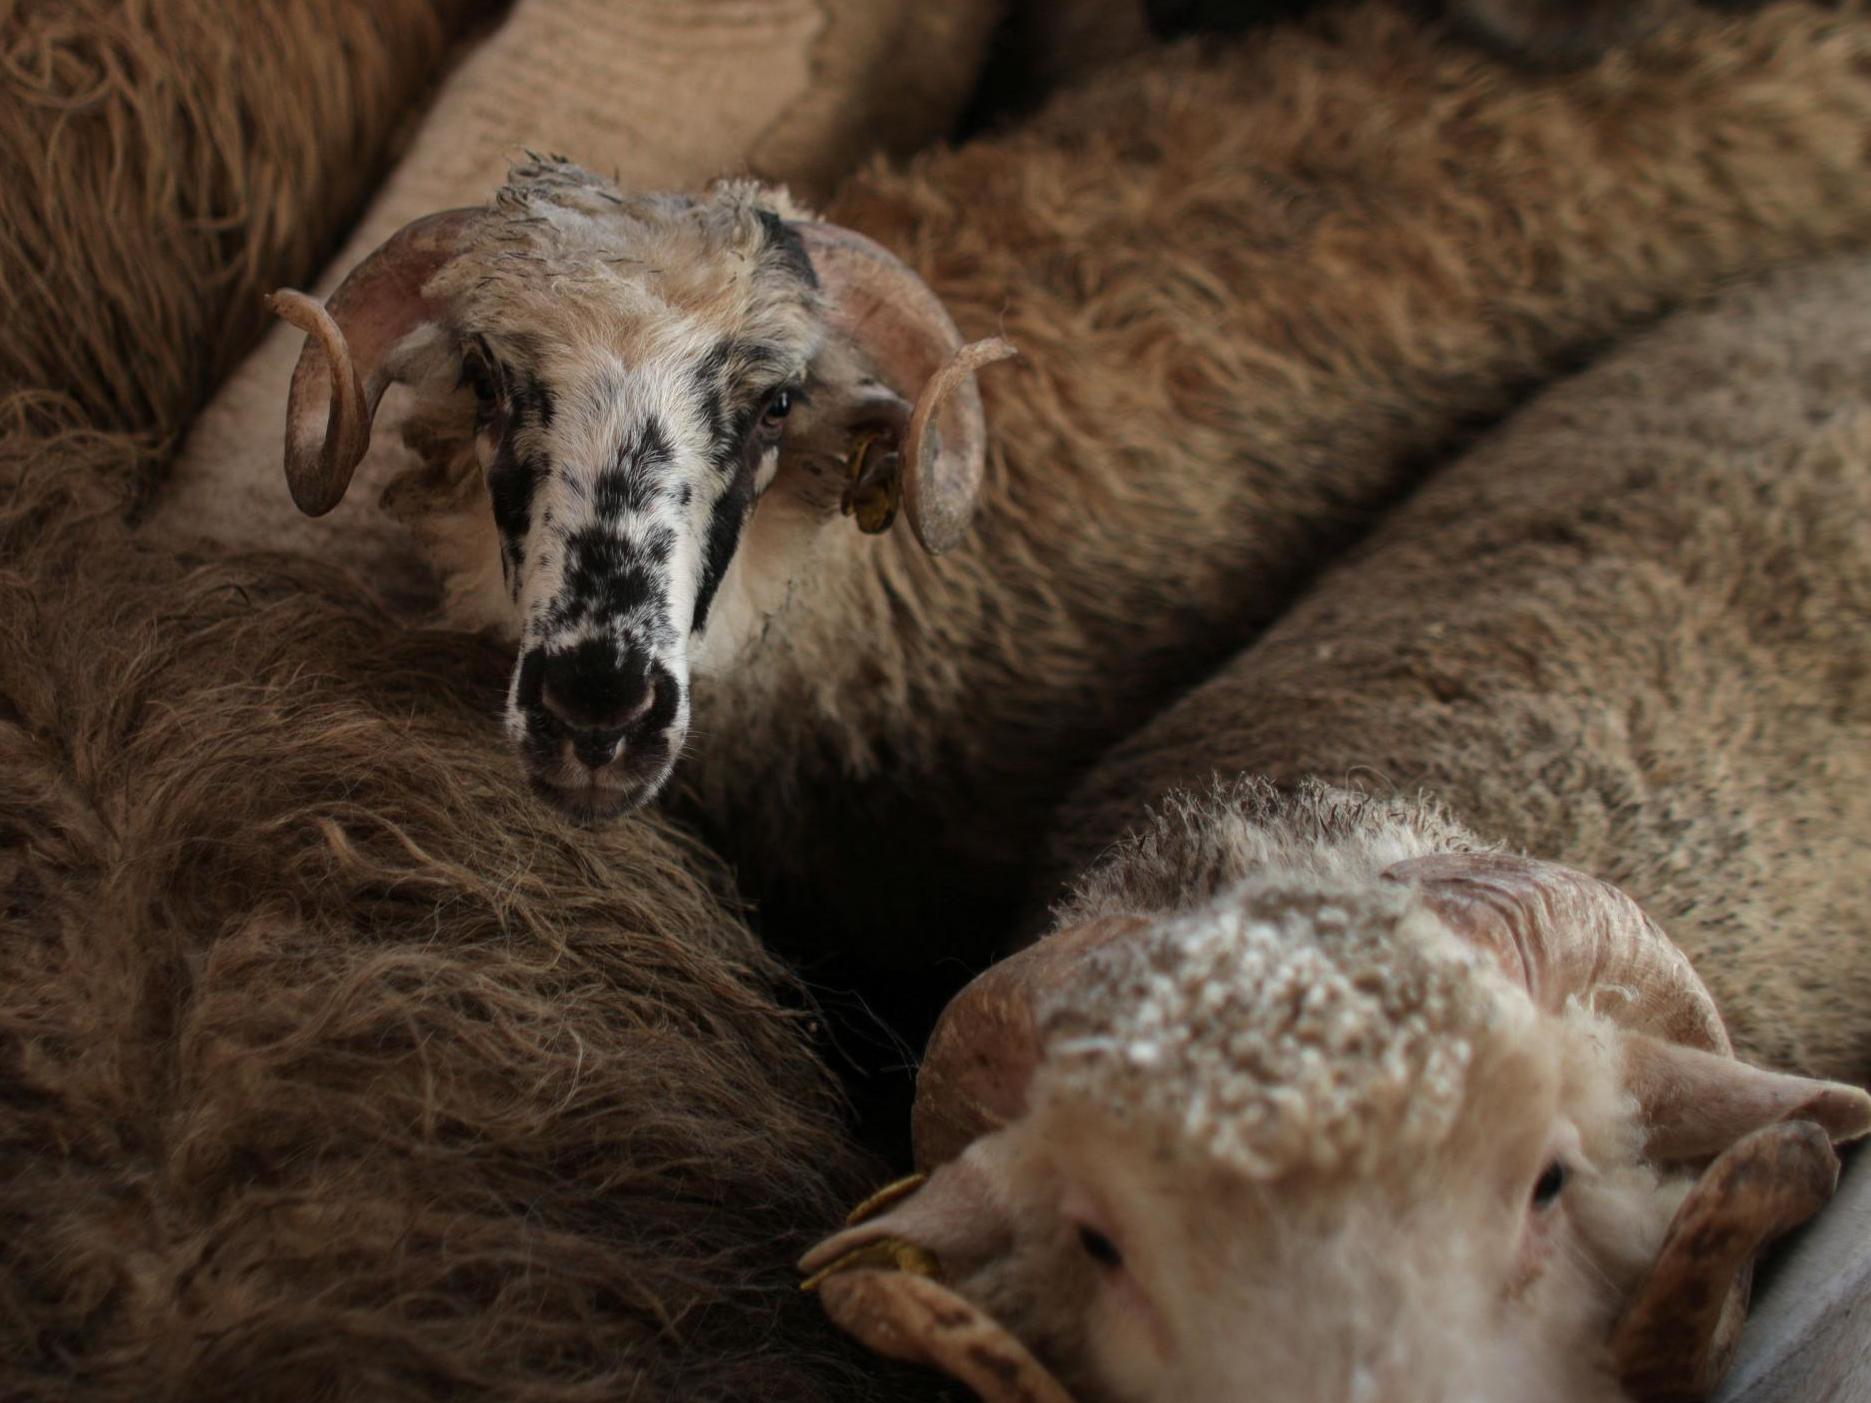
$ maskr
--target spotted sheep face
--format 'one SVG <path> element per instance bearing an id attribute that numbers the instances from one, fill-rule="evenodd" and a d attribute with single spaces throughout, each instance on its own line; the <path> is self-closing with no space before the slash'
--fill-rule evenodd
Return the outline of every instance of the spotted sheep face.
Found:
<path id="1" fill-rule="evenodd" d="M 498 246 L 462 256 L 434 284 L 459 310 L 455 331 L 463 377 L 475 399 L 476 446 L 499 539 L 502 577 L 517 620 L 519 655 L 508 696 L 507 727 L 536 782 L 569 807 L 601 813 L 661 787 L 675 761 L 689 720 L 689 648 L 708 626 L 710 609 L 756 501 L 775 476 L 782 437 L 820 341 L 816 279 L 798 238 L 775 214 L 747 201 L 709 205 L 670 201 L 600 222 L 597 228 L 627 262 L 592 264 L 589 233 L 563 275 L 508 285 L 497 274 L 513 253 Z"/>
<path id="2" fill-rule="evenodd" d="M 558 161 L 520 166 L 489 208 L 436 215 L 406 228 L 355 271 L 326 307 L 282 293 L 275 309 L 313 333 L 295 378 L 288 433 L 287 477 L 300 506 L 315 512 L 335 504 L 368 440 L 370 411 L 393 380 L 469 419 L 499 552 L 499 575 L 519 651 L 507 698 L 506 727 L 536 787 L 572 813 L 597 817 L 647 800 L 667 781 L 688 732 L 692 665 L 751 514 L 780 471 L 783 454 L 813 458 L 818 510 L 834 518 L 840 502 L 820 459 L 839 460 L 854 441 L 882 442 L 905 474 L 921 472 L 924 498 L 940 509 L 952 465 L 979 475 L 979 405 L 971 388 L 929 413 L 928 444 L 906 442 L 912 401 L 960 342 L 926 289 L 880 248 L 845 231 L 799 218 L 782 192 L 730 181 L 705 194 L 625 197 L 592 175 Z"/>
<path id="3" fill-rule="evenodd" d="M 923 1184 L 819 1245 L 803 1262 L 834 1320 L 887 1353 L 944 1367 L 993 1403 L 1175 1403 L 1192 1398 L 1290 1403 L 1610 1403 L 1720 1372 L 1715 1325 L 1757 1246 L 1822 1203 L 1837 1165 L 1829 1144 L 1871 1127 L 1871 1099 L 1855 1089 L 1760 1072 L 1728 1057 L 1634 1033 L 1564 991 L 1562 975 L 1611 968 L 1613 979 L 1668 967 L 1622 957 L 1543 964 L 1532 987 L 1561 991 L 1555 1007 L 1538 1006 L 1505 966 L 1542 960 L 1536 921 L 1557 915 L 1603 929 L 1636 913 L 1627 898 L 1543 868 L 1525 882 L 1507 859 L 1430 858 L 1393 882 L 1249 880 L 1187 914 L 1064 932 L 979 981 L 952 1005 L 922 1067 L 918 1091 L 964 1102 L 979 1132 Z M 1642 1012 L 1648 1027 L 1699 1028 L 1704 1013 L 1668 996 Z M 1700 1245 L 1716 1239 L 1730 1252 L 1717 1261 Z"/>

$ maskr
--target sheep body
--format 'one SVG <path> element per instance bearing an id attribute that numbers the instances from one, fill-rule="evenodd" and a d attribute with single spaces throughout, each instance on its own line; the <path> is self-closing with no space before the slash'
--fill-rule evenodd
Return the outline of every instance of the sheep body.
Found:
<path id="1" fill-rule="evenodd" d="M 1316 776 L 1380 796 L 1425 792 L 1486 838 L 1596 872 L 1631 892 L 1669 931 L 1713 990 L 1740 1052 L 1767 1065 L 1850 1079 L 1871 1078 L 1871 977 L 1855 954 L 1871 921 L 1856 840 L 1871 822 L 1871 578 L 1860 536 L 1871 511 L 1871 265 L 1855 260 L 1786 272 L 1679 318 L 1535 402 L 1394 513 L 1375 536 L 1223 674 L 1111 751 L 1059 813 L 1052 855 L 1062 877 L 1088 869 L 1096 855 L 1174 791 L 1204 791 L 1216 775 L 1253 774 L 1285 787 Z M 1151 825 L 1149 842 L 1173 855 L 1172 818 Z"/>
<path id="2" fill-rule="evenodd" d="M 0 1059 L 0 1393 L 11 1399 L 304 1398 L 308 1391 L 386 1399 L 870 1398 L 893 1386 L 831 1344 L 796 1304 L 783 1249 L 851 1191 L 855 1163 L 796 988 L 747 931 L 718 866 L 689 838 L 650 818 L 583 833 L 539 808 L 499 754 L 491 711 L 505 660 L 477 640 L 399 628 L 325 566 L 263 557 L 188 569 L 124 535 L 103 485 L 136 444 L 72 436 L 0 449 Z"/>
<path id="3" fill-rule="evenodd" d="M 1257 645 L 1106 757 L 1060 814 L 1055 853 L 1081 870 L 1046 939 L 983 974 L 944 1014 L 918 1077 L 917 1150 L 928 1184 L 808 1254 L 835 1316 L 875 1343 L 872 1302 L 902 1294 L 874 1245 L 906 1242 L 924 1254 L 959 1319 L 1087 1400 L 1216 1397 L 1658 1399 L 1707 1396 L 1735 1347 L 1752 1253 L 1825 1202 L 1839 1167 L 1827 1144 L 1871 1131 L 1871 998 L 1862 973 L 1867 916 L 1858 843 L 1871 793 L 1871 580 L 1861 539 L 1871 497 L 1871 262 L 1862 257 L 1783 272 L 1673 320 L 1542 396 L 1411 498 Z M 933 1329 L 923 1358 L 953 1362 Z"/>
<path id="4" fill-rule="evenodd" d="M 1314 30 L 1278 31 L 1244 47 L 1172 48 L 1097 79 L 1017 132 L 855 180 L 827 214 L 899 251 L 948 304 L 965 336 L 1005 333 L 1023 357 L 981 377 L 991 434 L 986 484 L 973 535 L 948 557 L 930 561 L 900 531 L 875 542 L 761 501 L 721 593 L 722 618 L 743 621 L 734 636 L 701 640 L 689 785 L 773 903 L 810 893 L 813 930 L 825 931 L 828 900 L 870 955 L 888 957 L 874 931 L 909 958 L 956 929 L 1003 930 L 1047 814 L 1095 755 L 1282 612 L 1308 577 L 1410 484 L 1436 449 L 1605 337 L 1739 272 L 1862 238 L 1871 219 L 1860 138 L 1871 118 L 1871 27 L 1800 5 L 1780 5 L 1744 25 L 1705 17 L 1673 28 L 1624 63 L 1539 82 L 1507 74 L 1386 6 L 1364 5 Z"/>
<path id="5" fill-rule="evenodd" d="M 931 1047 L 918 1090 L 918 1117 L 996 1057 L 1003 1030 L 1031 1026 L 1036 1054 L 1018 1097 L 960 1141 L 919 1133 L 919 1158 L 933 1175 L 904 1202 L 835 1236 L 806 1257 L 836 1318 L 887 1350 L 837 1294 L 840 1273 L 866 1274 L 873 1244 L 910 1243 L 934 1264 L 953 1315 L 976 1318 L 1006 1357 L 1034 1355 L 1067 1395 L 1084 1403 L 1212 1397 L 1443 1399 L 1624 1400 L 1604 1338 L 1664 1247 L 1672 1214 L 1693 1192 L 1690 1179 L 1649 1162 L 1619 1025 L 1593 1007 L 1620 1008 L 1618 994 L 1540 1008 L 1413 883 L 1386 876 L 1414 859 L 1494 855 L 1441 814 L 1310 783 L 1290 792 L 1244 782 L 1189 799 L 1149 835 L 1112 852 L 1036 954 L 1118 918 L 1116 934 L 1027 976 L 1027 1012 L 983 1025 L 976 987 L 957 999 Z M 1563 1215 L 1548 1218 L 1540 1187 L 1558 1163 L 1569 1187 Z M 1164 903 L 1165 851 L 1179 844 L 1177 891 Z M 1871 1126 L 1869 1103 L 1852 1105 L 1847 1135 Z M 1026 1395 L 975 1385 L 993 1403 Z"/>

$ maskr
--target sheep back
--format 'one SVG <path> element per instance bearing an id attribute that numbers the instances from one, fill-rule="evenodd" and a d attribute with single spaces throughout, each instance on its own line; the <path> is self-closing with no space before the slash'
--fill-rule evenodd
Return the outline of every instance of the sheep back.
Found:
<path id="1" fill-rule="evenodd" d="M 1058 873 L 1069 876 L 1174 791 L 1244 772 L 1290 787 L 1311 776 L 1385 796 L 1427 791 L 1482 836 L 1594 872 L 1630 891 L 1679 943 L 1716 996 L 1741 1056 L 1778 1067 L 1849 1080 L 1871 1076 L 1871 966 L 1862 958 L 1871 910 L 1860 847 L 1871 822 L 1871 455 L 1871 264 L 1862 258 L 1785 272 L 1673 320 L 1540 398 L 1427 484 L 1252 649 L 1107 756 L 1060 811 L 1052 850 Z"/>

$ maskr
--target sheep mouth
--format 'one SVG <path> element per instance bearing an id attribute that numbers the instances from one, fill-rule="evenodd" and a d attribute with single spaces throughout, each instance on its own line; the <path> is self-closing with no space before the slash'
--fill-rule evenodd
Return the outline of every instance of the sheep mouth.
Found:
<path id="1" fill-rule="evenodd" d="M 535 793 L 563 814 L 581 822 L 592 823 L 614 818 L 649 803 L 662 789 L 674 768 L 666 746 L 652 745 L 622 755 L 607 765 L 591 768 L 566 758 L 542 765 L 528 757 L 528 779 Z"/>

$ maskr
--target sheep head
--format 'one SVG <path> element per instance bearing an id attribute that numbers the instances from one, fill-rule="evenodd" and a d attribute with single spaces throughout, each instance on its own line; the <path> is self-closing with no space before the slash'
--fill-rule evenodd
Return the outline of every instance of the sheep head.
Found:
<path id="1" fill-rule="evenodd" d="M 647 801 L 667 779 L 687 732 L 691 662 L 705 644 L 731 650 L 710 614 L 756 504 L 777 487 L 792 511 L 826 522 L 853 511 L 867 531 L 888 529 L 899 501 L 920 544 L 935 553 L 965 534 L 983 469 L 984 429 L 973 369 L 1011 351 L 1000 342 L 964 346 L 937 298 L 893 256 L 861 235 L 800 216 L 780 190 L 726 181 L 703 196 L 627 196 L 573 165 L 535 161 L 519 167 L 489 207 L 444 212 L 406 226 L 353 271 L 325 306 L 290 290 L 273 296 L 274 311 L 308 333 L 287 407 L 286 476 L 296 504 L 316 516 L 338 505 L 369 446 L 372 420 L 387 388 L 401 382 L 471 430 L 485 495 L 487 553 L 499 552 L 505 619 L 520 644 L 507 707 L 508 729 L 540 789 L 574 811 L 597 816 Z"/>
<path id="2" fill-rule="evenodd" d="M 983 976 L 944 1015 L 919 1082 L 918 1155 L 934 1169 L 924 1186 L 824 1243 L 804 1260 L 835 1319 L 882 1351 L 947 1368 L 990 1400 L 1276 1399 L 1285 1402 L 1699 1397 L 1726 1363 L 1756 1250 L 1825 1202 L 1838 1170 L 1831 1143 L 1871 1129 L 1871 1098 L 1852 1088 L 1763 1072 L 1733 1059 L 1711 1001 L 1680 955 L 1622 893 L 1567 869 L 1486 854 L 1406 860 L 1381 879 L 1253 878 L 1192 913 L 1112 920 L 1057 935 Z"/>

